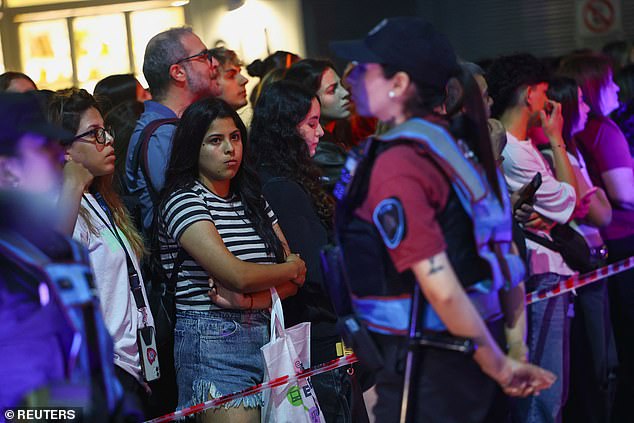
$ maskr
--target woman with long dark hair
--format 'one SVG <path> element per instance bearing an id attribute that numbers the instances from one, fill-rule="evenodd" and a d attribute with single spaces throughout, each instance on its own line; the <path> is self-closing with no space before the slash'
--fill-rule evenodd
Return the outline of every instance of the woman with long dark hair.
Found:
<path id="1" fill-rule="evenodd" d="M 583 131 L 587 122 L 590 109 L 584 99 L 583 92 L 574 79 L 567 77 L 556 77 L 549 80 L 549 87 L 547 93 L 548 98 L 561 104 L 561 109 L 563 121 L 562 137 L 566 145 L 567 152 L 577 178 L 582 196 L 594 187 L 586 166 L 584 158 L 578 148 L 574 136 Z M 587 215 L 580 216 L 579 222 L 581 226 L 580 230 L 584 235 L 590 247 L 603 247 L 603 243 L 598 229 L 609 224 L 612 216 L 612 210 L 604 190 L 599 187 L 588 203 L 587 210 Z M 552 163 L 552 153 L 550 149 L 541 149 L 542 153 L 551 158 Z"/>
<path id="2" fill-rule="evenodd" d="M 351 116 L 351 105 L 349 92 L 344 86 L 334 66 L 330 61 L 318 59 L 303 59 L 293 64 L 286 72 L 285 79 L 301 84 L 320 100 L 321 108 L 321 117 L 320 122 L 325 129 L 325 134 L 314 155 L 313 160 L 323 172 L 322 181 L 327 190 L 331 191 L 339 177 L 345 161 L 347 151 L 352 147 L 350 134 L 343 134 L 334 127 L 338 124 Z"/>
<path id="3" fill-rule="evenodd" d="M 114 74 L 101 80 L 95 85 L 94 95 L 101 107 L 106 125 L 112 128 L 117 135 L 117 142 L 115 146 L 115 168 L 113 184 L 116 191 L 121 195 L 126 194 L 124 185 L 126 156 L 130 139 L 138 119 L 144 110 L 144 101 L 152 99 L 151 95 L 132 74 Z"/>
<path id="4" fill-rule="evenodd" d="M 564 412 L 564 419 L 574 421 L 609 421 L 612 400 L 611 394 L 616 365 L 616 353 L 608 304 L 607 289 L 607 281 L 603 280 L 578 290 L 574 301 L 575 317 L 571 322 L 570 375 L 571 379 L 568 398 Z M 590 248 L 593 258 L 592 262 L 595 268 L 605 264 L 608 252 L 600 233 L 600 228 L 609 224 L 612 216 L 612 209 L 605 193 L 602 188 L 595 188 L 589 175 L 584 159 L 576 145 L 574 135 L 583 130 L 586 124 L 590 108 L 584 100 L 583 93 L 574 79 L 567 77 L 550 78 L 547 94 L 548 98 L 561 104 L 561 112 L 564 121 L 562 135 L 573 170 L 582 196 L 590 196 L 582 211 L 583 216 L 575 211 L 576 218 L 569 224 L 582 235 Z M 552 149 L 539 147 L 552 169 L 555 169 Z"/>
<path id="5" fill-rule="evenodd" d="M 250 162 L 246 140 L 246 128 L 234 110 L 221 99 L 208 98 L 195 102 L 186 109 L 176 130 L 158 216 L 161 261 L 166 273 L 178 272 L 176 291 L 175 363 L 179 393 L 178 407 L 182 408 L 243 389 L 263 381 L 264 369 L 260 349 L 268 340 L 269 308 L 271 302 L 269 288 L 275 287 L 282 298 L 295 294 L 304 281 L 306 268 L 297 255 L 290 254 L 274 213 L 263 197 L 257 176 Z M 208 412 L 205 417 L 210 421 L 230 421 L 259 422 L 262 397 L 253 395 Z M 179 255 L 183 258 L 182 263 L 175 269 Z"/>
<path id="6" fill-rule="evenodd" d="M 509 254 L 511 243 L 511 214 L 492 155 L 481 94 L 473 78 L 462 73 L 449 41 L 428 23 L 418 18 L 391 18 L 381 22 L 363 40 L 335 43 L 331 46 L 342 58 L 359 63 L 348 77 L 357 111 L 364 116 L 373 116 L 391 125 L 392 129 L 369 142 L 363 156 L 352 172 L 353 176 L 337 214 L 338 232 L 356 309 L 369 330 L 382 355 L 385 366 L 376 373 L 378 401 L 374 411 L 377 422 L 398 421 L 404 380 L 403 362 L 408 346 L 410 312 L 417 297 L 411 293 L 420 287 L 427 303 L 413 322 L 423 319 L 426 328 L 454 336 L 471 338 L 479 345 L 473 356 L 442 350 L 426 349 L 417 373 L 408 381 L 418 394 L 408 403 L 410 419 L 425 422 L 503 421 L 508 416 L 502 391 L 509 395 L 526 396 L 550 386 L 555 378 L 552 374 L 532 365 L 514 360 L 503 353 L 505 321 L 499 294 L 517 284 L 523 273 L 519 259 Z M 447 129 L 464 140 L 458 142 Z"/>
<path id="7" fill-rule="evenodd" d="M 283 301 L 286 323 L 290 326 L 307 321 L 311 322 L 311 365 L 323 363 L 338 357 L 337 345 L 341 340 L 336 328 L 336 318 L 320 268 L 320 251 L 331 239 L 333 224 L 333 202 L 321 186 L 319 178 L 321 173 L 318 167 L 311 161 L 323 132 L 320 123 L 320 104 L 316 96 L 300 85 L 289 81 L 280 81 L 272 84 L 264 91 L 255 108 L 250 133 L 250 140 L 265 196 L 278 217 L 280 225 L 288 240 L 291 250 L 300 254 L 307 264 L 306 284 L 299 290 L 298 294 Z M 326 421 L 350 422 L 350 384 L 343 368 L 310 378 Z"/>
<path id="8" fill-rule="evenodd" d="M 140 83 L 132 74 L 115 74 L 102 79 L 96 85 L 94 91 L 94 96 L 101 105 L 104 115 L 108 114 L 112 108 L 119 106 L 121 104 L 129 102 L 137 102 L 142 103 L 147 100 L 151 100 L 152 96 Z"/>

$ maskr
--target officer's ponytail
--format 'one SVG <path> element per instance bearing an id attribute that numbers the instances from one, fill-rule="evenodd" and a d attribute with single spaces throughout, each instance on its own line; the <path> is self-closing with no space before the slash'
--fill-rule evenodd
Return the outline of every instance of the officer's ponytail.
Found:
<path id="1" fill-rule="evenodd" d="M 482 96 L 479 87 L 470 72 L 462 66 L 458 66 L 455 70 L 448 74 L 449 78 L 444 88 L 437 85 L 426 83 L 424 79 L 410 77 L 416 89 L 405 101 L 404 108 L 409 116 L 425 118 L 431 116 L 448 121 L 450 131 L 454 137 L 465 141 L 485 170 L 487 180 L 497 196 L 501 201 L 501 190 L 497 174 Z M 390 80 L 400 69 L 387 65 L 382 65 L 383 77 Z"/>
<path id="2" fill-rule="evenodd" d="M 466 68 L 462 67 L 460 74 L 450 79 L 446 87 L 446 99 L 445 103 L 447 116 L 449 120 L 451 133 L 458 139 L 463 139 L 474 153 L 485 171 L 489 184 L 493 189 L 498 198 L 501 199 L 501 189 L 498 182 L 497 170 L 493 154 L 484 105 L 479 87 L 472 75 Z"/>

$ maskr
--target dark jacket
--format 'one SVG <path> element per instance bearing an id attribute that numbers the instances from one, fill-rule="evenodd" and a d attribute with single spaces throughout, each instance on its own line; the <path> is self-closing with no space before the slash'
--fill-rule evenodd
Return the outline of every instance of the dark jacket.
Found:
<path id="1" fill-rule="evenodd" d="M 337 319 L 325 287 L 320 265 L 320 251 L 329 241 L 329 232 L 318 216 L 310 196 L 298 183 L 286 177 L 276 175 L 274 169 L 261 167 L 258 172 L 262 181 L 264 195 L 279 220 L 279 224 L 289 244 L 290 250 L 294 253 L 299 253 L 307 267 L 306 282 L 296 295 L 283 300 L 286 327 L 305 321 L 311 321 L 311 336 L 313 340 L 311 347 L 312 362 L 317 363 L 336 358 L 334 354 L 334 344 L 340 340 L 335 324 Z"/>

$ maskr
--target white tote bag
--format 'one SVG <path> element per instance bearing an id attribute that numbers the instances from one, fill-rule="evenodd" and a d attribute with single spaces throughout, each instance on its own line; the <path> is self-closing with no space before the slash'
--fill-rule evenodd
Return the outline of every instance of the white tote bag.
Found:
<path id="1" fill-rule="evenodd" d="M 310 322 L 303 322 L 285 330 L 283 311 L 281 301 L 276 290 L 272 287 L 271 330 L 270 341 L 261 348 L 265 366 L 265 380 L 269 380 L 286 375 L 296 374 L 310 367 Z M 264 391 L 263 395 L 264 401 L 261 417 L 263 423 L 325 423 L 316 396 L 309 379 L 303 379 L 298 381 Z"/>

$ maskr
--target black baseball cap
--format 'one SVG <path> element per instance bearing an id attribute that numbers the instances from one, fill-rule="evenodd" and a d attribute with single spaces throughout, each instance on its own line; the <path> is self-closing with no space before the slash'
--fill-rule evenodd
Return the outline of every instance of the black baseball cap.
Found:
<path id="1" fill-rule="evenodd" d="M 362 63 L 376 63 L 389 66 L 397 70 L 405 71 L 413 80 L 419 84 L 443 88 L 451 77 L 457 75 L 460 70 L 455 52 L 448 39 L 436 30 L 429 22 L 417 17 L 396 17 L 385 19 L 373 28 L 364 39 L 358 40 L 331 42 L 330 47 L 339 57 L 347 60 Z"/>
<path id="2" fill-rule="evenodd" d="M 4 154 L 13 155 L 18 142 L 23 135 L 29 133 L 42 135 L 52 141 L 72 139 L 72 134 L 64 129 L 47 121 L 45 117 L 41 106 L 36 94 L 32 92 L 24 93 L 1 92 L 0 95 L 0 127 L 0 154 Z"/>

